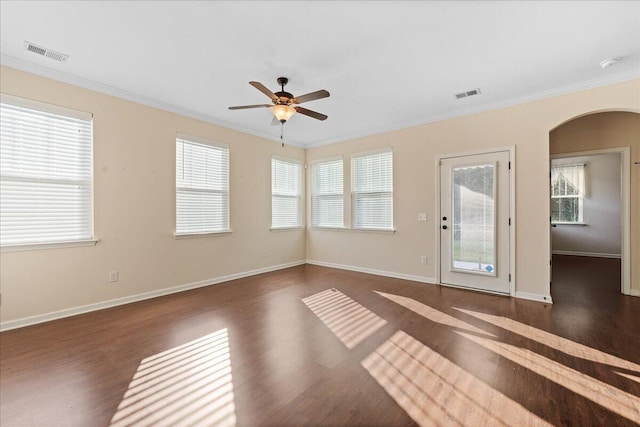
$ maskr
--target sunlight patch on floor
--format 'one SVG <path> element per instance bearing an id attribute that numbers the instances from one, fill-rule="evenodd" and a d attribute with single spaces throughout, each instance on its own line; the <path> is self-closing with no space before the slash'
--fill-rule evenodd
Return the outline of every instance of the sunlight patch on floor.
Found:
<path id="1" fill-rule="evenodd" d="M 631 375 L 629 374 L 616 371 L 613 371 L 617 374 L 633 381 L 640 383 L 640 376 Z"/>
<path id="2" fill-rule="evenodd" d="M 351 349 L 370 336 L 387 323 L 386 321 L 354 300 L 339 291 L 335 289 L 330 289 L 302 299 L 304 303 L 340 340 L 347 348 Z"/>
<path id="3" fill-rule="evenodd" d="M 226 328 L 142 360 L 111 422 L 110 427 L 140 426 L 235 426 L 236 421 L 228 333 Z"/>
<path id="4" fill-rule="evenodd" d="M 414 299 L 393 294 L 383 293 L 385 292 L 374 291 L 379 295 L 396 303 L 431 321 L 444 325 L 494 337 L 496 336 L 463 321 L 424 304 L 419 302 Z"/>
<path id="5" fill-rule="evenodd" d="M 513 425 L 543 426 L 551 425 L 517 403 L 404 332 L 399 331 L 363 360 L 361 364 L 410 417 L 421 426 L 484 425 L 515 426 Z"/>
<path id="6" fill-rule="evenodd" d="M 530 350 L 493 340 L 458 331 L 454 332 L 530 370 L 535 373 L 592 401 L 599 405 L 632 421 L 640 424 L 640 398 L 618 389 L 610 385 L 538 354 Z"/>
<path id="7" fill-rule="evenodd" d="M 640 365 L 631 362 L 576 342 L 516 321 L 502 316 L 498 316 L 454 307 L 454 309 L 522 336 L 572 356 L 598 363 L 606 364 L 614 367 L 631 370 L 640 373 Z"/>

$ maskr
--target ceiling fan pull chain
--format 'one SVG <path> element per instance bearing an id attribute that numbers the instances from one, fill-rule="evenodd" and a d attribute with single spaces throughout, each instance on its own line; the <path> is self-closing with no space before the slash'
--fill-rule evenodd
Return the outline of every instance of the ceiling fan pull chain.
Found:
<path id="1" fill-rule="evenodd" d="M 284 134 L 284 122 L 281 122 L 281 138 L 280 136 L 282 147 L 284 147 L 283 132 Z"/>

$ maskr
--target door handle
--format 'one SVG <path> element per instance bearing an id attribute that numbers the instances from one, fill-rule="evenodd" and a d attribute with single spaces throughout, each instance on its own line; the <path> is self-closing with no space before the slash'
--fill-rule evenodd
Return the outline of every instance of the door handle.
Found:
<path id="1" fill-rule="evenodd" d="M 446 229 L 448 228 L 447 225 L 443 225 L 442 228 L 443 229 L 447 230 Z"/>

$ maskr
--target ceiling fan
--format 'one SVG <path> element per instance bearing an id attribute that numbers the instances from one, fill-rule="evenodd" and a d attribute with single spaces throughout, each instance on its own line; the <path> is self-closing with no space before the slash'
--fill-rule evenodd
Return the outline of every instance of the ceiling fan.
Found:
<path id="1" fill-rule="evenodd" d="M 289 92 L 285 92 L 284 87 L 288 82 L 288 78 L 284 77 L 280 77 L 276 80 L 281 87 L 281 91 L 275 92 L 271 91 L 261 83 L 254 81 L 248 83 L 272 99 L 272 104 L 264 104 L 237 106 L 229 107 L 230 110 L 257 108 L 270 108 L 275 117 L 274 124 L 284 123 L 292 117 L 296 112 L 322 121 L 328 119 L 327 115 L 304 108 L 296 105 L 307 102 L 331 96 L 329 92 L 325 90 L 320 90 L 296 97 Z"/>

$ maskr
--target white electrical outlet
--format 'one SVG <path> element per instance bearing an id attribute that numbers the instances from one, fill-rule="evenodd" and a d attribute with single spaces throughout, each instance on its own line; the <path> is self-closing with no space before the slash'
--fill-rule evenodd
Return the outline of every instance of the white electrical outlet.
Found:
<path id="1" fill-rule="evenodd" d="M 420 263 L 426 265 L 428 261 L 427 259 L 427 256 L 421 256 Z"/>
<path id="2" fill-rule="evenodd" d="M 419 213 L 418 216 L 418 221 L 427 221 L 427 213 Z"/>
<path id="3" fill-rule="evenodd" d="M 119 272 L 117 271 L 111 271 L 109 274 L 109 282 L 114 283 L 112 282 L 117 282 L 119 279 Z"/>
<path id="4" fill-rule="evenodd" d="M 266 257 L 266 251 L 264 248 L 261 253 L 261 257 L 264 258 Z"/>

